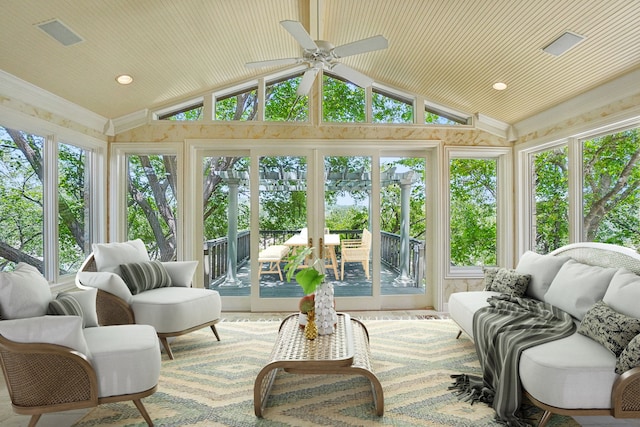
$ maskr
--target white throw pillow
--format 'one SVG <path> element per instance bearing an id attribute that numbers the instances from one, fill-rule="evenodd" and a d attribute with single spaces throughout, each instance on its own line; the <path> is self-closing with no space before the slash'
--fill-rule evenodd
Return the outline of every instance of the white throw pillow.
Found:
<path id="1" fill-rule="evenodd" d="M 0 272 L 0 318 L 5 320 L 10 319 L 16 319 L 41 316 L 45 315 L 48 305 L 52 298 L 48 281 L 44 278 L 37 268 L 22 262 L 17 264 L 16 268 L 12 271 Z"/>
<path id="2" fill-rule="evenodd" d="M 526 251 L 522 256 L 515 270 L 517 272 L 521 274 L 527 274 L 531 276 L 525 295 L 536 299 L 542 301 L 552 282 L 560 269 L 571 257 L 561 256 L 541 255 L 531 251 Z"/>
<path id="3" fill-rule="evenodd" d="M 172 282 L 171 286 L 186 287 L 190 287 L 192 283 L 194 274 L 199 261 L 173 261 L 171 262 L 162 262 L 162 263 L 170 277 Z"/>
<path id="4" fill-rule="evenodd" d="M 603 298 L 604 302 L 613 309 L 618 312 L 631 317 L 640 318 L 640 276 L 628 270 L 621 268 L 615 273 Z"/>
<path id="5" fill-rule="evenodd" d="M 132 300 L 132 296 L 131 292 L 122 278 L 117 273 L 101 272 L 78 272 L 77 275 L 78 279 L 83 286 L 96 288 L 112 294 L 122 299 L 130 304 Z"/>
<path id="6" fill-rule="evenodd" d="M 12 341 L 23 343 L 47 343 L 61 345 L 79 351 L 89 358 L 90 355 L 88 347 L 82 331 L 82 319 L 78 316 L 41 316 L 24 319 L 4 320 L 0 322 L 0 335 Z"/>
<path id="7" fill-rule="evenodd" d="M 596 302 L 601 301 L 613 276 L 617 270 L 616 268 L 607 268 L 587 265 L 570 259 L 562 266 L 556 276 L 553 280 L 547 292 L 544 296 L 544 300 L 570 314 L 579 320 L 583 318 L 586 313 Z"/>
<path id="8" fill-rule="evenodd" d="M 82 309 L 83 313 L 84 327 L 98 327 L 98 322 L 96 304 L 97 288 L 91 288 L 91 289 L 69 292 L 79 303 Z"/>
<path id="9" fill-rule="evenodd" d="M 130 263 L 146 262 L 150 261 L 146 248 L 141 239 L 124 242 L 102 243 L 100 244 L 96 243 L 92 244 L 92 248 L 94 255 L 97 270 L 100 272 L 111 272 L 120 275 L 120 265 Z"/>

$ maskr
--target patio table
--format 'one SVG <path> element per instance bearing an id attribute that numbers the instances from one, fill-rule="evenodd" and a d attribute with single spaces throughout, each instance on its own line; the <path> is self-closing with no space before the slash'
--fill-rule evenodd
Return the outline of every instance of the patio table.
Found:
<path id="1" fill-rule="evenodd" d="M 340 234 L 325 234 L 323 238 L 323 251 L 329 262 L 325 267 L 328 268 L 332 268 L 334 273 L 334 278 L 338 279 L 336 247 L 340 245 Z M 299 233 L 294 235 L 282 244 L 293 248 L 308 245 L 308 236 Z"/>

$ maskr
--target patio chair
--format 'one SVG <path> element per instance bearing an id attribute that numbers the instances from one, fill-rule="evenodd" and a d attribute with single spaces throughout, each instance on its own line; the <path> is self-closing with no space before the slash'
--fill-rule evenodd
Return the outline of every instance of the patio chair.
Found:
<path id="1" fill-rule="evenodd" d="M 369 264 L 371 244 L 371 233 L 366 229 L 364 228 L 361 239 L 345 239 L 341 241 L 341 280 L 344 280 L 344 266 L 346 262 L 358 262 L 362 263 L 367 281 L 370 277 L 369 272 Z"/>
<path id="2" fill-rule="evenodd" d="M 98 288 L 98 318 L 101 325 L 134 324 L 146 324 L 154 327 L 166 353 L 170 359 L 174 358 L 168 339 L 198 330 L 209 326 L 219 342 L 220 340 L 215 324 L 219 322 L 221 315 L 221 299 L 218 292 L 210 289 L 192 288 L 191 283 L 198 261 L 174 261 L 170 262 L 150 261 L 146 248 L 140 238 L 132 241 L 119 243 L 93 244 L 93 251 L 85 261 L 76 276 L 76 285 L 81 288 Z"/>

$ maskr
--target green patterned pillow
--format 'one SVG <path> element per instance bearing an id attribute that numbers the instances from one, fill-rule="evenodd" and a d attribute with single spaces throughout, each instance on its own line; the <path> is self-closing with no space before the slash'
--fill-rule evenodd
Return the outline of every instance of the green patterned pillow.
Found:
<path id="1" fill-rule="evenodd" d="M 85 325 L 84 314 L 80 303 L 74 296 L 69 293 L 60 293 L 54 300 L 50 301 L 46 314 L 51 315 L 65 315 L 80 316 L 83 320 L 82 326 L 84 329 Z"/>
<path id="2" fill-rule="evenodd" d="M 484 276 L 483 283 L 483 288 L 485 291 L 489 291 L 493 290 L 492 287 L 494 281 L 497 273 L 500 269 L 497 267 L 488 267 L 484 266 L 483 269 Z"/>
<path id="3" fill-rule="evenodd" d="M 640 319 L 638 319 L 624 315 L 615 311 L 603 302 L 599 301 L 587 311 L 578 328 L 578 332 L 597 341 L 603 345 L 617 356 L 619 356 L 632 339 L 640 333 Z"/>
<path id="4" fill-rule="evenodd" d="M 498 270 L 491 286 L 491 290 L 494 291 L 499 292 L 517 297 L 523 297 L 529 284 L 531 276 L 527 275 L 521 274 L 512 269 L 502 268 Z"/>
<path id="5" fill-rule="evenodd" d="M 133 295 L 149 290 L 162 287 L 167 287 L 171 286 L 171 279 L 165 268 L 160 261 L 154 260 L 154 261 L 135 263 L 124 264 L 120 265 L 122 277 L 127 286 Z"/>
<path id="6" fill-rule="evenodd" d="M 617 358 L 616 368 L 615 371 L 617 374 L 621 374 L 629 370 L 640 366 L 640 335 L 636 335 L 629 343 L 626 347 Z"/>

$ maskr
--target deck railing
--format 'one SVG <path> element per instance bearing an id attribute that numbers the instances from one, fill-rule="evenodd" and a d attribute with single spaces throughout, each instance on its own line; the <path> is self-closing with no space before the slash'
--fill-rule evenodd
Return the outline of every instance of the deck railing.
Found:
<path id="1" fill-rule="evenodd" d="M 228 266 L 227 260 L 228 240 L 226 236 L 206 241 L 204 249 L 205 267 L 204 275 L 205 283 L 212 284 L 217 284 L 225 279 Z M 381 231 L 381 261 L 385 267 L 400 274 L 400 235 Z M 424 241 L 410 238 L 410 254 L 408 274 L 416 287 L 422 286 L 425 278 L 425 266 Z M 288 239 L 299 232 L 299 230 L 261 230 L 259 246 L 261 250 L 271 245 L 282 244 Z M 239 267 L 245 264 L 250 258 L 250 231 L 242 231 L 238 233 L 237 256 L 237 266 Z M 340 234 L 341 240 L 361 238 L 362 230 L 330 230 L 331 234 Z"/>

